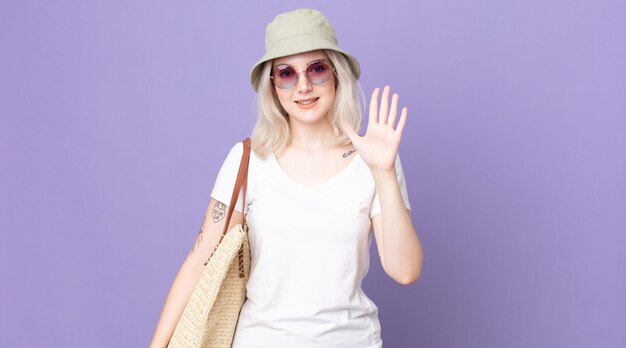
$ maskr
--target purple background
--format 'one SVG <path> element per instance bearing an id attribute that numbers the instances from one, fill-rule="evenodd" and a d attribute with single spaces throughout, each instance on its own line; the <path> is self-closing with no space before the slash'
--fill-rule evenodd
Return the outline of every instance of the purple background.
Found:
<path id="1" fill-rule="evenodd" d="M 140 347 L 148 345 L 172 279 L 195 239 L 218 170 L 229 148 L 251 132 L 254 121 L 254 94 L 249 85 L 249 68 L 262 55 L 265 25 L 278 13 L 300 7 L 317 7 L 324 12 L 336 28 L 340 45 L 360 59 L 363 71 L 361 83 L 368 97 L 374 87 L 390 83 L 410 112 L 400 150 L 410 193 L 414 222 L 424 248 L 425 260 L 421 279 L 409 287 L 398 285 L 381 270 L 374 243 L 364 290 L 379 305 L 384 347 L 626 347 L 626 1 L 496 1 L 311 2 L 115 1 L 1 1 L 0 10 L 0 347 Z"/>

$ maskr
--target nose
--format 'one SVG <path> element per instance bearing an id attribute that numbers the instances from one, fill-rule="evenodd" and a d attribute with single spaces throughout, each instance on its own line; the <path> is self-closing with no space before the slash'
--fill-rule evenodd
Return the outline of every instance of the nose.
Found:
<path id="1" fill-rule="evenodd" d="M 306 76 L 306 71 L 302 71 L 298 73 L 298 81 L 296 87 L 298 91 L 298 92 L 303 93 L 310 91 L 312 88 L 312 84 L 311 84 Z"/>

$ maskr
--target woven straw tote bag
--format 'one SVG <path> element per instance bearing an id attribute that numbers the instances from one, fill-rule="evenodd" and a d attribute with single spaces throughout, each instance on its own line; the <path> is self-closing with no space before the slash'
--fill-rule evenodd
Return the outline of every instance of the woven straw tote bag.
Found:
<path id="1" fill-rule="evenodd" d="M 245 218 L 245 198 L 248 166 L 251 147 L 249 137 L 243 141 L 244 149 L 235 185 L 225 221 L 224 230 L 219 242 L 206 263 L 199 281 L 195 287 L 171 338 L 168 344 L 167 348 L 230 348 L 241 308 L 245 300 L 246 294 L 246 283 L 249 277 L 250 263 L 250 255 Z M 227 231 L 229 224 L 242 184 L 243 186 L 243 203 L 244 219 L 243 224 L 239 224 Z"/>

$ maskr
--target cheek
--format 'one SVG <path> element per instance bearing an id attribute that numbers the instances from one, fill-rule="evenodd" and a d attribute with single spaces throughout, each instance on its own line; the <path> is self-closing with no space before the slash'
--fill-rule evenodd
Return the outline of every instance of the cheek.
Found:
<path id="1" fill-rule="evenodd" d="M 278 99 L 278 100 L 282 106 L 284 108 L 289 106 L 290 100 L 288 93 L 287 93 L 280 89 L 275 88 L 275 93 Z"/>
<path id="2" fill-rule="evenodd" d="M 330 85 L 332 86 L 327 86 L 329 87 L 326 93 L 327 97 L 331 103 L 335 101 L 334 100 L 336 97 L 336 86 L 334 85 Z"/>
<path id="3" fill-rule="evenodd" d="M 328 93 L 333 99 L 336 97 L 336 93 L 337 87 L 336 80 L 334 77 L 331 84 L 329 84 L 328 89 Z"/>

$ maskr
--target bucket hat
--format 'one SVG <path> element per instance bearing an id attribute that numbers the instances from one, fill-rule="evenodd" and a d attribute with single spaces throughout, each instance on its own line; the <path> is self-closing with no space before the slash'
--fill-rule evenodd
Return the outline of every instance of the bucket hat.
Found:
<path id="1" fill-rule="evenodd" d="M 328 49 L 336 51 L 344 55 L 350 63 L 351 71 L 357 80 L 360 75 L 360 66 L 356 58 L 338 46 L 335 30 L 325 16 L 320 11 L 313 9 L 299 9 L 277 15 L 272 22 L 267 25 L 265 36 L 265 53 L 252 68 L 250 74 L 252 87 L 256 91 L 260 82 L 263 63 L 276 58 L 321 49 Z"/>

